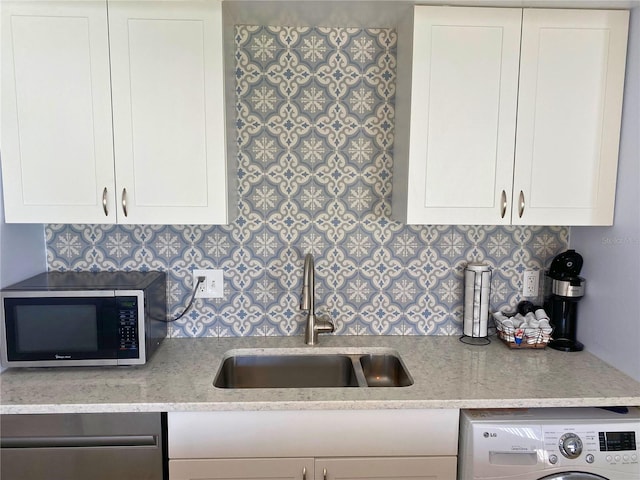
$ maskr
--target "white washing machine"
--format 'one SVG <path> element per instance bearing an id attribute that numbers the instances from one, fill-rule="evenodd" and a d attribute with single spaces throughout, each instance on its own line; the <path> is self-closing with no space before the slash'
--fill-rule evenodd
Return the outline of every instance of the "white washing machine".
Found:
<path id="1" fill-rule="evenodd" d="M 640 480 L 640 409 L 631 407 L 611 410 L 596 408 L 560 408 L 493 410 L 462 410 L 460 424 L 460 444 L 458 462 L 458 480 L 504 480 L 508 479 L 529 480 Z"/>

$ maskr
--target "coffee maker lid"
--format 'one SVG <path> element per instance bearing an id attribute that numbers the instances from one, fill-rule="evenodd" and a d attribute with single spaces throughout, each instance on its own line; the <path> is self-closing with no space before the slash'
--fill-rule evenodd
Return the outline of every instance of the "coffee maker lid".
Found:
<path id="1" fill-rule="evenodd" d="M 562 280 L 578 277 L 583 264 L 583 259 L 581 255 L 574 250 L 571 249 L 556 256 L 553 260 L 550 267 L 548 275 L 553 279 Z"/>

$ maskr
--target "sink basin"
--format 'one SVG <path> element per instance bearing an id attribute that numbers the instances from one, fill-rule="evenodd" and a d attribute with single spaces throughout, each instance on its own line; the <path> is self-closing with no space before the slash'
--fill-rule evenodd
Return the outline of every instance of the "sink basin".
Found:
<path id="1" fill-rule="evenodd" d="M 267 353 L 253 354 L 244 352 L 229 352 L 221 364 L 214 381 L 214 387 L 230 389 L 267 388 L 376 387 L 405 387 L 413 384 L 411 377 L 397 354 L 388 352 L 378 353 L 286 353 Z"/>
<path id="2" fill-rule="evenodd" d="M 360 357 L 360 361 L 366 382 L 369 387 L 400 387 L 409 386 L 414 383 L 398 357 L 390 354 L 369 354 Z"/>
<path id="3" fill-rule="evenodd" d="M 351 358 L 347 356 L 337 355 L 241 355 L 230 357 L 224 360 L 214 382 L 215 386 L 221 388 L 300 388 L 323 387 L 357 387 L 358 383 Z"/>

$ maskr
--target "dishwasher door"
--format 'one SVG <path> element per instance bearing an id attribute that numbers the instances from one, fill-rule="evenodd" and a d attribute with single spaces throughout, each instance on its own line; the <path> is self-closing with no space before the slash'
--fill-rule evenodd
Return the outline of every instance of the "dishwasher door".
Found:
<path id="1" fill-rule="evenodd" d="M 0 479 L 5 480 L 164 480 L 166 454 L 163 432 L 166 425 L 165 413 L 113 413 L 109 414 L 53 414 L 31 415 L 0 415 Z"/>

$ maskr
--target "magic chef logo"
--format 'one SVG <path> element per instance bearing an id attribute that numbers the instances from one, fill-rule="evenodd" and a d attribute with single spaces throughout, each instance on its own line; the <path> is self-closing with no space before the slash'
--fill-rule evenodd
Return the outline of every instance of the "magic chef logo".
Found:
<path id="1" fill-rule="evenodd" d="M 54 357 L 56 359 L 71 359 L 71 356 L 69 355 L 63 355 L 55 354 Z"/>
<path id="2" fill-rule="evenodd" d="M 497 433 L 489 432 L 484 432 L 483 434 L 484 438 L 497 438 Z"/>

